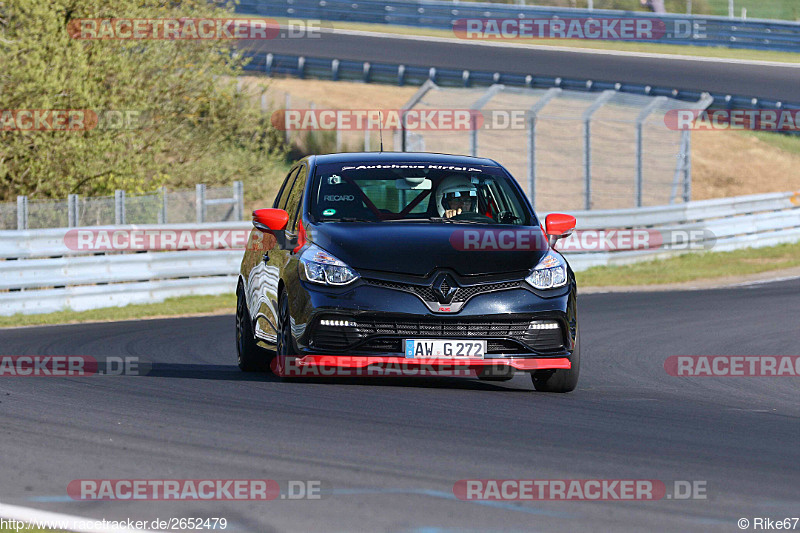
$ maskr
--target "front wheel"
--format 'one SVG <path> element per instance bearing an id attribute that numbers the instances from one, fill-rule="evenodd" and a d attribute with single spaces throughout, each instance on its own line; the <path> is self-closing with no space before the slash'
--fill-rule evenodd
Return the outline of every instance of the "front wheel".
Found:
<path id="1" fill-rule="evenodd" d="M 278 330 L 276 352 L 276 356 L 272 363 L 272 370 L 277 376 L 286 379 L 290 376 L 294 360 L 297 354 L 291 328 L 291 319 L 289 309 L 288 295 L 284 290 L 279 299 Z"/>
<path id="2" fill-rule="evenodd" d="M 542 392 L 551 392 L 564 393 L 573 391 L 577 387 L 580 369 L 580 331 L 578 331 L 576 337 L 576 342 L 571 359 L 571 369 L 541 370 L 530 373 L 535 390 Z"/>
<path id="3" fill-rule="evenodd" d="M 247 307 L 242 287 L 240 285 L 237 291 L 236 330 L 236 341 L 238 365 L 241 370 L 247 372 L 263 371 L 266 367 L 267 359 L 267 352 L 257 345 L 253 332 L 252 324 L 249 311 Z"/>

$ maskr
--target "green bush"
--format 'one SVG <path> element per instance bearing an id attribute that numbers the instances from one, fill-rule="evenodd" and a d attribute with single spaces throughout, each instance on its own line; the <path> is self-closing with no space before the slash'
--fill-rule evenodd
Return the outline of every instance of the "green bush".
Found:
<path id="1" fill-rule="evenodd" d="M 180 187 L 202 182 L 212 185 L 242 179 L 248 193 L 282 172 L 285 149 L 270 124 L 253 105 L 250 96 L 237 91 L 237 78 L 245 61 L 230 49 L 230 41 L 166 40 L 82 40 L 71 38 L 67 30 L 71 20 L 90 18 L 120 18 L 141 19 L 229 17 L 233 7 L 203 0 L 185 0 L 179 3 L 156 0 L 7 0 L 0 2 L 0 86 L 2 109 L 58 109 L 135 111 L 147 119 L 130 128 L 111 129 L 100 127 L 83 131 L 4 131 L 0 127 L 0 200 L 12 199 L 19 193 L 45 198 L 64 198 L 70 193 L 91 196 L 112 194 L 115 188 L 134 193 L 153 190 L 162 185 Z"/>

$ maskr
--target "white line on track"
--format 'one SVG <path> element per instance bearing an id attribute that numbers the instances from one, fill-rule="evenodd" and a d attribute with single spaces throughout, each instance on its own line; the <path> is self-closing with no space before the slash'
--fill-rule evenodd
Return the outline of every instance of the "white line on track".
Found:
<path id="1" fill-rule="evenodd" d="M 504 48 L 524 48 L 545 51 L 553 51 L 580 54 L 589 54 L 638 58 L 647 58 L 663 60 L 691 61 L 692 62 L 734 64 L 777 67 L 796 69 L 800 69 L 800 63 L 787 63 L 775 61 L 768 61 L 694 56 L 612 50 L 530 44 L 526 43 L 513 43 L 467 40 L 463 39 L 375 32 L 371 31 L 340 29 L 330 29 L 322 27 L 320 32 L 366 37 L 457 44 L 468 46 L 484 46 Z"/>
<path id="2" fill-rule="evenodd" d="M 90 522 L 97 523 L 103 520 L 81 517 L 46 511 L 25 507 L 0 503 L 0 517 L 9 520 L 14 520 L 41 524 L 45 522 L 55 525 L 61 524 L 59 528 L 80 533 L 152 533 L 147 530 L 113 527 L 101 528 L 87 527 L 81 528 L 76 526 L 82 522 L 86 524 Z M 72 523 L 72 527 L 63 527 L 68 523 Z M 21 528 L 20 533 L 26 530 Z"/>

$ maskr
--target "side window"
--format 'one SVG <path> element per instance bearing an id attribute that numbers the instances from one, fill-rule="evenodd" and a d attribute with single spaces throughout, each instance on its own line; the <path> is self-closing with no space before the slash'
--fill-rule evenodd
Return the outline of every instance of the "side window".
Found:
<path id="1" fill-rule="evenodd" d="M 307 168 L 304 164 L 300 169 L 291 191 L 288 195 L 286 209 L 289 216 L 289 223 L 287 227 L 291 232 L 295 232 L 297 228 L 298 222 L 302 217 L 298 216 L 301 211 L 301 205 L 308 174 Z"/>
<path id="2" fill-rule="evenodd" d="M 286 200 L 288 196 L 295 178 L 298 168 L 296 167 L 290 170 L 286 178 L 283 183 L 279 192 L 274 202 L 273 208 L 285 209 Z"/>

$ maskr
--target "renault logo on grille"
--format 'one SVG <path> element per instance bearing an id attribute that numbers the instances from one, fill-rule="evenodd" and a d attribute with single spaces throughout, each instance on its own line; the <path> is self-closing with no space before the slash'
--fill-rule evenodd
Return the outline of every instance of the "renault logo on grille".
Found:
<path id="1" fill-rule="evenodd" d="M 432 286 L 434 293 L 437 297 L 439 303 L 447 304 L 451 302 L 458 289 L 456 283 L 450 275 L 446 274 L 442 274 L 436 278 Z"/>

